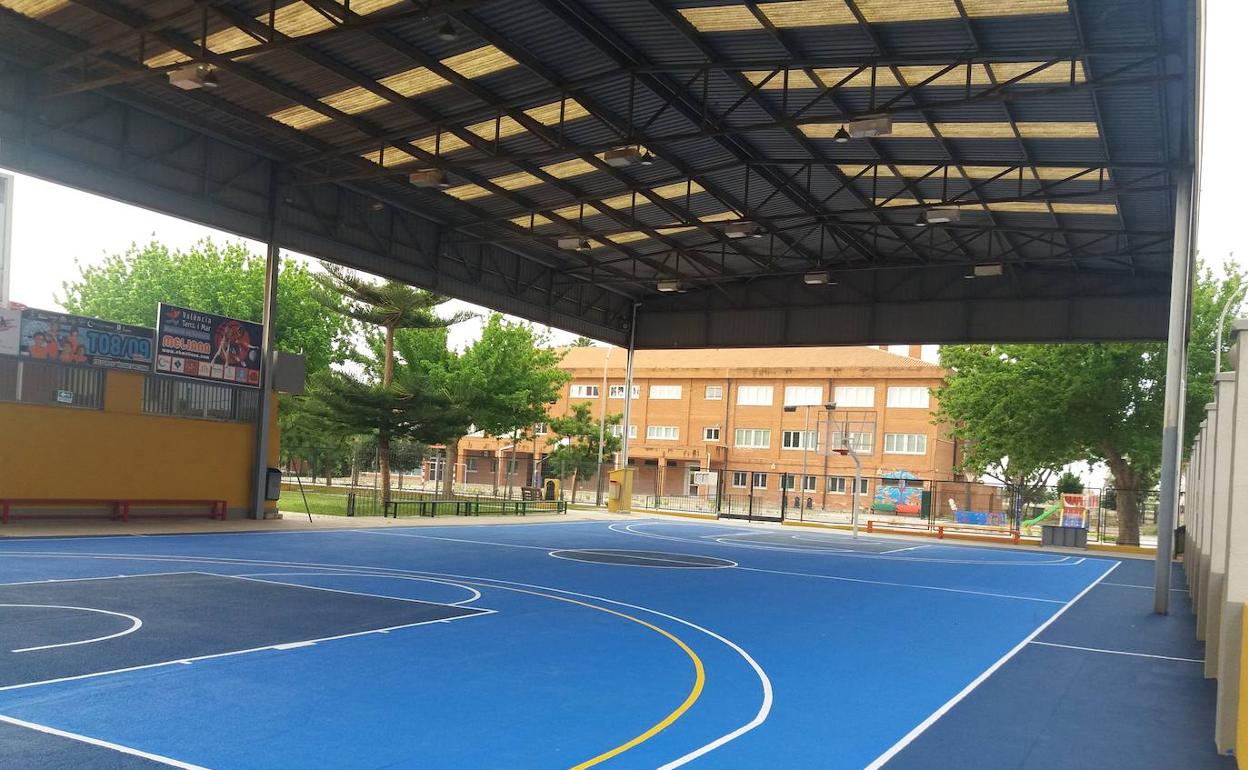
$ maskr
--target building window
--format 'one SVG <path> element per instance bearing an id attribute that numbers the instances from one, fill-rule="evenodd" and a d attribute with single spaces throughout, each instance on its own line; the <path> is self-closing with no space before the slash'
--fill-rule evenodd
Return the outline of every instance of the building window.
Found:
<path id="1" fill-rule="evenodd" d="M 784 393 L 784 406 L 798 406 L 821 405 L 823 401 L 823 388 L 819 386 L 786 386 Z"/>
<path id="2" fill-rule="evenodd" d="M 513 475 L 516 473 L 518 465 L 518 460 L 513 458 L 507 460 L 506 469 L 505 473 L 509 475 Z"/>
<path id="3" fill-rule="evenodd" d="M 723 396 L 723 385 L 707 385 L 705 388 L 705 400 L 722 400 Z"/>
<path id="4" fill-rule="evenodd" d="M 623 435 L 622 425 L 616 424 L 609 427 L 610 434 L 617 438 L 621 438 Z M 634 440 L 637 436 L 637 425 L 629 425 L 629 438 Z"/>
<path id="5" fill-rule="evenodd" d="M 873 452 L 873 432 L 851 432 L 847 433 L 835 432 L 832 438 L 834 448 L 848 447 L 853 449 L 856 453 L 863 454 L 869 454 Z"/>
<path id="6" fill-rule="evenodd" d="M 202 419 L 245 422 L 255 420 L 259 404 L 259 390 L 191 381 L 169 377 L 147 376 L 144 381 L 143 400 L 143 413 Z"/>
<path id="7" fill-rule="evenodd" d="M 625 385 L 621 384 L 609 386 L 609 398 L 614 399 L 624 399 Z M 632 399 L 634 400 L 640 397 L 640 385 L 632 385 Z"/>
<path id="8" fill-rule="evenodd" d="M 835 494 L 844 494 L 848 487 L 852 487 L 852 482 L 847 484 L 847 477 L 828 477 L 827 482 L 827 492 Z M 868 478 L 861 478 L 859 481 L 859 494 L 866 494 L 868 482 Z"/>
<path id="9" fill-rule="evenodd" d="M 734 433 L 734 446 L 740 448 L 767 449 L 770 445 L 770 437 L 771 431 L 767 429 L 759 429 L 737 428 Z"/>
<path id="10" fill-rule="evenodd" d="M 679 385 L 650 385 L 649 398 L 652 400 L 679 400 L 682 396 L 682 387 Z"/>
<path id="11" fill-rule="evenodd" d="M 547 423 L 543 422 L 534 424 L 534 436 L 545 436 L 548 432 L 548 428 Z"/>
<path id="12" fill-rule="evenodd" d="M 703 441 L 720 441 L 720 429 L 717 425 L 716 427 L 706 427 L 703 431 Z"/>
<path id="13" fill-rule="evenodd" d="M 875 388 L 871 387 L 851 386 L 837 386 L 835 390 L 834 402 L 838 408 L 851 407 L 874 407 Z"/>
<path id="14" fill-rule="evenodd" d="M 104 369 L 65 365 L 46 361 L 21 360 L 16 358 L 0 357 L 0 401 L 14 401 L 36 404 L 98 409 L 103 407 L 106 373 Z"/>
<path id="15" fill-rule="evenodd" d="M 732 474 L 732 486 L 736 488 L 745 488 L 748 482 L 747 473 L 743 471 L 734 471 Z"/>
<path id="16" fill-rule="evenodd" d="M 817 488 L 817 477 L 812 475 L 807 475 L 803 477 L 803 492 L 815 492 Z"/>
<path id="17" fill-rule="evenodd" d="M 817 431 L 803 431 L 787 430 L 782 432 L 782 448 L 796 450 L 813 450 L 817 448 Z"/>
<path id="18" fill-rule="evenodd" d="M 767 473 L 756 472 L 751 475 L 753 475 L 753 487 L 756 489 L 767 489 Z"/>
<path id="19" fill-rule="evenodd" d="M 478 458 L 474 457 L 470 457 L 466 459 L 466 467 L 467 471 L 472 472 L 477 471 L 478 467 Z"/>
<path id="20" fill-rule="evenodd" d="M 884 453 L 899 454 L 924 455 L 927 450 L 927 435 L 920 434 L 885 433 Z"/>
<path id="21" fill-rule="evenodd" d="M 647 426 L 647 440 L 678 440 L 679 436 L 679 429 L 675 426 Z"/>
<path id="22" fill-rule="evenodd" d="M 736 401 L 737 405 L 753 405 L 770 406 L 773 402 L 773 386 L 739 386 L 737 390 L 737 396 Z"/>
<path id="23" fill-rule="evenodd" d="M 891 408 L 929 408 L 929 390 L 925 387 L 913 387 L 889 386 L 887 393 L 887 406 Z"/>
<path id="24" fill-rule="evenodd" d="M 570 398 L 597 398 L 599 395 L 599 386 L 595 384 L 572 384 L 570 392 Z"/>
<path id="25" fill-rule="evenodd" d="M 790 491 L 794 489 L 795 479 L 794 474 L 788 473 L 782 473 L 780 482 L 781 484 L 781 490 Z"/>

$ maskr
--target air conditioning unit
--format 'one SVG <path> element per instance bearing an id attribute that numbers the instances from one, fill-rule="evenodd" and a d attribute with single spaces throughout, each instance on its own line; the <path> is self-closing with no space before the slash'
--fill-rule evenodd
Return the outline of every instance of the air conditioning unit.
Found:
<path id="1" fill-rule="evenodd" d="M 207 64 L 193 64 L 168 72 L 168 79 L 171 86 L 187 91 L 208 88 L 215 88 L 219 85 L 215 71 Z"/>
<path id="2" fill-rule="evenodd" d="M 588 240 L 579 236 L 563 236 L 558 238 L 557 243 L 559 248 L 569 250 L 585 250 L 591 248 Z"/>
<path id="3" fill-rule="evenodd" d="M 731 222 L 725 226 L 725 235 L 729 238 L 736 239 L 750 237 L 761 237 L 763 231 L 761 227 L 754 223 L 749 221 Z"/>
<path id="4" fill-rule="evenodd" d="M 445 189 L 450 186 L 445 174 L 441 169 L 426 169 L 413 172 L 409 175 L 409 182 L 416 187 Z"/>
<path id="5" fill-rule="evenodd" d="M 866 138 L 891 135 L 892 121 L 889 116 L 869 118 L 848 122 L 845 127 L 851 138 Z"/>

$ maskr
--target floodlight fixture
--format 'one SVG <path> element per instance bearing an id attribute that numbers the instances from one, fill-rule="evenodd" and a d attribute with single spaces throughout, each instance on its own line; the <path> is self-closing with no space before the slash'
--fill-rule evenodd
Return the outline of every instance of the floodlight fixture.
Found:
<path id="1" fill-rule="evenodd" d="M 449 19 L 437 29 L 436 34 L 439 39 L 446 42 L 451 42 L 456 41 L 459 37 L 459 31 Z"/>
<path id="2" fill-rule="evenodd" d="M 661 280 L 657 282 L 656 287 L 659 292 L 670 293 L 679 292 L 683 290 L 679 280 Z"/>
<path id="3" fill-rule="evenodd" d="M 167 72 L 170 85 L 185 91 L 216 88 L 219 84 L 215 70 L 208 64 L 192 64 Z"/>
<path id="4" fill-rule="evenodd" d="M 603 160 L 607 165 L 617 168 L 621 168 L 636 165 L 650 165 L 654 162 L 654 158 L 649 152 L 634 146 L 629 146 L 608 150 L 603 155 Z"/>
<path id="5" fill-rule="evenodd" d="M 851 138 L 850 134 L 843 124 L 835 133 L 833 137 L 834 142 L 842 144 L 849 142 Z"/>
<path id="6" fill-rule="evenodd" d="M 803 281 L 806 285 L 814 286 L 835 285 L 835 281 L 832 281 L 829 271 L 815 271 L 804 274 Z"/>
<path id="7" fill-rule="evenodd" d="M 1003 275 L 1003 264 L 999 263 L 975 264 L 970 272 L 964 276 L 969 279 L 975 278 L 992 277 L 998 277 Z"/>

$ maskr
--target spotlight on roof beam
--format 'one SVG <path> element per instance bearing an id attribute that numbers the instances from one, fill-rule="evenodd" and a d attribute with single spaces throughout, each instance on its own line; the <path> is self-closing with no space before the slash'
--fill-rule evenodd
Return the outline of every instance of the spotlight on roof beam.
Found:
<path id="1" fill-rule="evenodd" d="M 669 293 L 682 291 L 681 283 L 677 280 L 662 280 L 657 282 L 656 288 L 660 292 Z"/>
<path id="2" fill-rule="evenodd" d="M 208 64 L 193 64 L 168 72 L 169 84 L 179 89 L 188 91 L 192 90 L 216 88 L 219 84 L 215 71 Z"/>
<path id="3" fill-rule="evenodd" d="M 438 38 L 443 41 L 452 42 L 459 38 L 459 32 L 452 22 L 448 20 L 443 25 L 438 28 L 436 33 Z"/>
<path id="4" fill-rule="evenodd" d="M 830 273 L 826 271 L 817 271 L 804 274 L 803 281 L 806 285 L 816 286 L 829 285 L 835 285 L 835 281 L 831 281 Z"/>
<path id="5" fill-rule="evenodd" d="M 964 276 L 967 278 L 998 277 L 1003 275 L 1003 265 L 1000 263 L 984 264 L 974 265 L 972 271 Z"/>
<path id="6" fill-rule="evenodd" d="M 749 221 L 740 221 L 727 224 L 725 228 L 725 234 L 728 238 L 735 239 L 750 237 L 755 238 L 761 237 L 763 233 L 763 229 L 758 225 Z"/>
<path id="7" fill-rule="evenodd" d="M 839 143 L 845 143 L 850 142 L 851 136 L 843 124 L 836 132 L 833 137 L 834 142 Z"/>
<path id="8" fill-rule="evenodd" d="M 844 126 L 847 130 L 849 137 L 856 139 L 891 135 L 892 123 L 891 118 L 884 116 L 851 121 Z"/>
<path id="9" fill-rule="evenodd" d="M 921 213 L 915 224 L 919 226 L 946 224 L 960 221 L 960 209 L 931 209 Z"/>
<path id="10" fill-rule="evenodd" d="M 559 248 L 567 250 L 586 250 L 590 248 L 589 240 L 579 236 L 564 236 L 557 239 L 557 243 Z"/>
<path id="11" fill-rule="evenodd" d="M 618 168 L 636 165 L 650 165 L 653 161 L 653 156 L 637 147 L 623 147 L 606 151 L 603 156 L 603 160 L 607 165 Z"/>
<path id="12" fill-rule="evenodd" d="M 426 169 L 413 172 L 409 176 L 409 182 L 416 187 L 444 189 L 450 186 L 443 171 L 439 169 Z"/>

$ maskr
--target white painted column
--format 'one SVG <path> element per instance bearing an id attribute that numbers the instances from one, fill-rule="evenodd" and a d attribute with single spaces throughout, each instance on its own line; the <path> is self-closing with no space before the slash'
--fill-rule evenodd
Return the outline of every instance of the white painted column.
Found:
<path id="1" fill-rule="evenodd" d="M 1213 497 L 1209 520 L 1209 556 L 1208 583 L 1203 587 L 1202 600 L 1205 606 L 1204 627 L 1206 646 L 1205 676 L 1209 679 L 1218 675 L 1218 650 L 1220 641 L 1221 597 L 1226 571 L 1226 536 L 1230 505 L 1232 440 L 1235 410 L 1234 400 L 1235 373 L 1219 373 L 1215 378 L 1216 420 L 1211 422 L 1218 448 L 1214 469 Z"/>
<path id="2" fill-rule="evenodd" d="M 1221 623 L 1219 632 L 1217 672 L 1218 676 L 1215 727 L 1215 739 L 1217 750 L 1224 755 L 1234 749 L 1236 739 L 1240 692 L 1241 658 L 1243 647 L 1242 617 L 1244 604 L 1248 601 L 1248 483 L 1248 406 L 1241 409 L 1238 405 L 1248 405 L 1248 380 L 1247 376 L 1238 378 L 1235 384 L 1236 405 L 1232 438 L 1232 467 L 1231 500 L 1224 558 L 1226 570 L 1220 597 Z M 1236 373 L 1248 371 L 1248 335 L 1241 334 L 1248 330 L 1248 319 L 1240 319 L 1231 324 L 1234 342 L 1230 359 Z"/>
<path id="3" fill-rule="evenodd" d="M 1216 405 L 1211 403 L 1206 405 L 1206 433 L 1208 441 L 1203 465 L 1202 480 L 1202 496 L 1204 500 L 1202 522 L 1200 536 L 1200 563 L 1197 579 L 1196 592 L 1191 598 L 1196 611 L 1196 639 L 1205 641 L 1205 621 L 1207 613 L 1207 589 L 1209 577 L 1210 556 L 1210 522 L 1213 504 L 1214 468 L 1217 459 L 1218 445 L 1216 438 Z"/>

